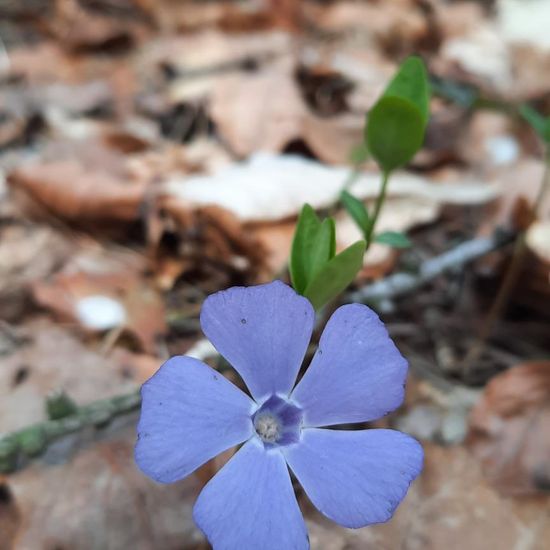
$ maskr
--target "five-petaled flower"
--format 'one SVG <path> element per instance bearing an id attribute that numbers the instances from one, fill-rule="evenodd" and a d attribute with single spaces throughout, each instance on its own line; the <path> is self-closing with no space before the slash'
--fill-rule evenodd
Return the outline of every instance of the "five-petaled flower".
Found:
<path id="1" fill-rule="evenodd" d="M 210 367 L 192 357 L 173 357 L 142 388 L 143 401 L 135 455 L 140 468 L 156 481 L 167 483 L 182 479 L 209 460 L 230 447 L 246 442 L 203 489 L 194 507 L 194 519 L 216 550 L 303 550 L 309 547 L 306 527 L 293 490 L 288 465 L 315 506 L 327 517 L 346 527 L 356 528 L 390 519 L 409 486 L 421 471 L 423 456 L 421 445 L 408 435 L 389 429 L 342 431 L 323 427 L 375 420 L 402 404 L 407 365 L 376 314 L 363 304 L 342 305 L 328 321 L 312 363 L 295 388 L 295 381 L 308 346 L 314 323 L 314 310 L 309 302 L 280 281 L 252 287 L 235 287 L 209 296 L 201 311 L 201 327 L 218 351 L 238 371 L 250 391 L 251 398 Z"/>

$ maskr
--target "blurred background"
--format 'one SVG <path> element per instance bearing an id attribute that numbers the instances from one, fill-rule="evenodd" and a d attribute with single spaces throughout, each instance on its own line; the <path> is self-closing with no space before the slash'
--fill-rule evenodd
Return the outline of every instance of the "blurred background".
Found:
<path id="1" fill-rule="evenodd" d="M 219 289 L 287 277 L 286 265 L 296 218 L 304 202 L 336 216 L 338 245 L 343 248 L 359 238 L 359 231 L 338 204 L 338 193 L 351 175 L 352 154 L 362 142 L 365 116 L 405 56 L 419 54 L 428 66 L 434 95 L 425 146 L 406 170 L 392 176 L 379 228 L 407 233 L 413 246 L 401 252 L 379 244 L 369 249 L 362 272 L 341 301 L 365 301 L 379 312 L 411 367 L 404 406 L 372 426 L 394 427 L 420 438 L 426 449 L 425 469 L 391 522 L 356 531 L 343 529 L 322 518 L 298 488 L 298 497 L 307 520 L 313 550 L 396 549 L 543 550 L 550 539 L 550 192 L 544 192 L 545 154 L 543 142 L 517 111 L 526 102 L 544 116 L 550 115 L 550 4 L 549 0 L 0 0 L 0 437 L 0 550 L 208 549 L 191 518 L 192 505 L 202 485 L 228 457 L 220 457 L 183 482 L 159 486 L 137 471 L 132 456 L 139 402 L 136 391 L 169 355 L 190 353 L 225 371 L 225 366 L 199 331 L 198 316 L 204 296 Z M 381 177 L 374 163 L 365 161 L 354 177 L 353 193 L 368 204 L 376 197 Z"/>

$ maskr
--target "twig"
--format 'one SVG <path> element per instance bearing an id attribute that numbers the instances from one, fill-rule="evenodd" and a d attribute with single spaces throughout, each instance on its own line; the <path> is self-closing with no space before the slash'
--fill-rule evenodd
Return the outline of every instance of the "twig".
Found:
<path id="1" fill-rule="evenodd" d="M 139 392 L 134 391 L 127 394 L 115 396 L 111 398 L 95 401 L 90 404 L 79 408 L 75 414 L 56 420 L 51 420 L 33 425 L 0 438 L 0 473 L 6 473 L 22 468 L 30 458 L 42 455 L 51 444 L 65 436 L 82 430 L 87 427 L 101 428 L 109 424 L 115 417 L 129 413 L 138 409 L 141 401 Z"/>
<path id="2" fill-rule="evenodd" d="M 115 417 L 127 414 L 138 410 L 141 402 L 139 393 L 135 391 L 130 393 L 100 400 L 79 408 L 76 413 L 58 420 L 49 420 L 0 437 L 0 473 L 10 472 L 25 467 L 29 459 L 40 456 L 56 441 L 69 434 L 80 431 L 87 427 L 98 428 L 106 427 Z M 417 274 L 397 273 L 347 296 L 348 301 L 368 302 L 386 298 L 393 298 L 413 291 L 451 268 L 465 265 L 505 245 L 513 239 L 513 235 L 501 231 L 488 238 L 479 238 L 468 241 L 449 251 L 425 262 Z M 211 346 L 204 346 L 201 341 L 189 353 L 202 359 L 206 356 L 210 356 L 214 351 Z"/>
<path id="3" fill-rule="evenodd" d="M 397 273 L 389 276 L 373 284 L 367 286 L 355 292 L 350 293 L 347 297 L 347 302 L 375 302 L 381 300 L 394 298 L 405 295 L 419 288 L 447 271 L 457 267 L 461 267 L 511 242 L 515 236 L 510 232 L 499 230 L 489 237 L 476 238 L 465 242 L 450 250 L 423 263 L 417 273 Z"/>
<path id="4" fill-rule="evenodd" d="M 463 362 L 464 371 L 468 371 L 476 361 L 478 361 L 493 331 L 495 325 L 508 304 L 512 290 L 513 290 L 519 278 L 525 257 L 528 250 L 527 243 L 527 232 L 529 227 L 525 227 L 517 237 L 512 255 L 512 259 L 493 303 L 484 321 L 477 339 L 468 352 Z M 546 160 L 544 173 L 534 205 L 533 210 L 533 221 L 536 220 L 541 204 L 546 194 L 550 188 L 550 146 L 546 152 Z"/>

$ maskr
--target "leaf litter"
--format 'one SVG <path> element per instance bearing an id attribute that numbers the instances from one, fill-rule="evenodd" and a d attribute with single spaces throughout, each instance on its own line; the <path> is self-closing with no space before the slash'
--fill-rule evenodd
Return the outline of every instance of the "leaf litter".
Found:
<path id="1" fill-rule="evenodd" d="M 349 152 L 361 143 L 365 116 L 404 55 L 421 52 L 448 95 L 434 98 L 426 145 L 407 170 L 393 177 L 379 229 L 408 233 L 414 248 L 402 252 L 376 244 L 369 253 L 355 287 L 396 272 L 414 273 L 422 262 L 477 234 L 488 235 L 499 227 L 526 229 L 527 256 L 507 307 L 477 364 L 466 367 L 460 361 L 474 341 L 511 257 L 506 248 L 468 267 L 461 266 L 412 295 L 375 304 L 412 366 L 405 406 L 380 425 L 401 427 L 422 438 L 426 446 L 426 469 L 392 523 L 354 532 L 329 526 L 301 496 L 314 550 L 362 548 L 479 548 L 542 549 L 548 537 L 547 404 L 548 307 L 548 196 L 542 201 L 533 224 L 532 207 L 543 172 L 540 145 L 516 118 L 474 107 L 476 96 L 502 106 L 530 102 L 548 114 L 548 38 L 541 28 L 543 17 L 529 17 L 516 0 L 482 3 L 403 0 L 392 2 L 217 2 L 172 1 L 68 2 L 20 2 L 0 7 L 0 170 L 3 182 L 0 193 L 0 434 L 46 419 L 46 397 L 63 389 L 79 405 L 135 389 L 170 355 L 190 350 L 219 368 L 225 368 L 202 343 L 197 317 L 205 295 L 232 285 L 268 281 L 284 272 L 296 219 L 303 203 L 335 214 L 339 249 L 351 244 L 360 234 L 335 201 L 350 172 Z M 225 460 L 207 464 L 196 478 L 171 487 L 154 486 L 136 472 L 131 455 L 135 418 L 130 415 L 100 429 L 69 437 L 23 470 L 0 479 L 0 548 L 105 548 L 206 548 L 191 519 L 191 505 L 199 488 Z M 375 166 L 367 160 L 350 190 L 370 207 L 380 184 Z"/>

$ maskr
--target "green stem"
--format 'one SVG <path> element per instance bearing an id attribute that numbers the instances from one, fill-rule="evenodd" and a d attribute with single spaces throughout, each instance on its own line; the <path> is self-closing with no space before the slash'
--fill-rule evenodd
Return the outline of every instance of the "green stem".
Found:
<path id="1" fill-rule="evenodd" d="M 29 459 L 42 454 L 54 442 L 72 433 L 80 431 L 87 427 L 101 428 L 107 425 L 116 417 L 138 410 L 141 402 L 139 393 L 137 390 L 130 393 L 99 400 L 79 408 L 72 414 L 56 420 L 48 420 L 5 435 L 0 437 L 0 474 L 16 470 Z"/>
<path id="2" fill-rule="evenodd" d="M 368 230 L 365 236 L 366 238 L 366 250 L 368 250 L 372 242 L 374 230 L 381 210 L 386 197 L 387 184 L 389 180 L 390 172 L 385 171 L 383 174 L 380 192 L 377 198 L 375 206 L 369 225 Z"/>

